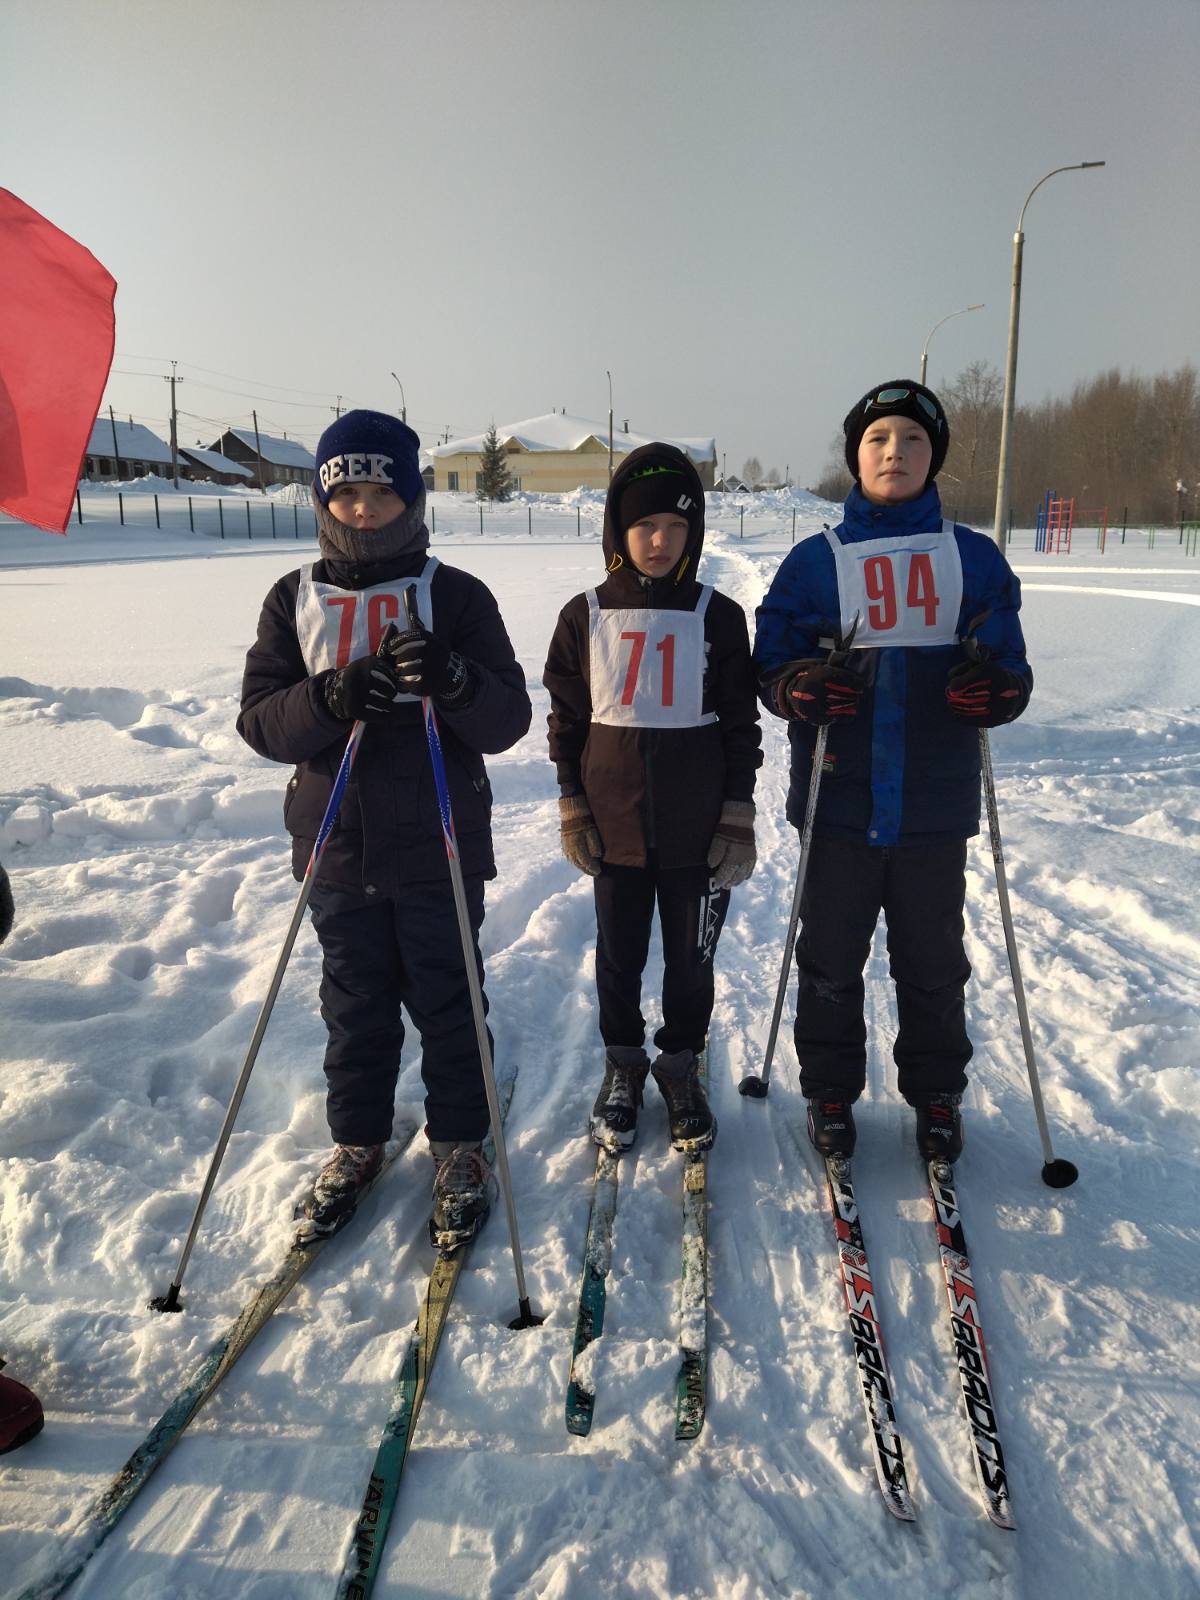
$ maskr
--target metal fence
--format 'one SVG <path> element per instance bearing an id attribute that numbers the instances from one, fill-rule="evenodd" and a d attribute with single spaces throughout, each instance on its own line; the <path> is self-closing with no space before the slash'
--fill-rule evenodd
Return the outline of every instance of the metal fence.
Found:
<path id="1" fill-rule="evenodd" d="M 187 531 L 230 541 L 315 540 L 317 521 L 311 505 L 280 504 L 271 499 L 244 496 L 152 494 L 116 492 L 87 495 L 78 490 L 72 522 L 83 525 L 99 523 L 176 532 Z M 585 517 L 582 507 L 549 507 L 465 501 L 450 508 L 429 506 L 427 519 L 432 537 L 470 536 L 488 533 L 567 538 L 599 533 L 599 513 L 590 507 Z"/>

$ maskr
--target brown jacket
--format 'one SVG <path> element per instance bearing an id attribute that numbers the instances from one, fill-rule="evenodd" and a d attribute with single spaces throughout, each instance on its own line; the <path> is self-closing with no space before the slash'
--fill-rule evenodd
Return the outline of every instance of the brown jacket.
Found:
<path id="1" fill-rule="evenodd" d="M 724 799 L 750 801 L 761 756 L 756 686 L 744 613 L 734 601 L 714 590 L 705 613 L 704 713 L 715 713 L 716 722 L 685 729 L 634 728 L 593 725 L 589 672 L 589 611 L 586 594 L 577 595 L 562 609 L 549 650 L 543 681 L 550 693 L 549 746 L 563 795 L 585 794 L 603 843 L 605 861 L 613 865 L 644 866 L 651 849 L 663 868 L 704 865 Z M 650 581 L 624 560 L 624 542 L 605 511 L 604 546 L 609 575 L 596 589 L 600 609 L 694 609 L 701 589 L 693 577 L 703 544 L 703 527 L 692 536 L 678 566 L 667 577 Z M 703 491 L 696 477 L 695 492 L 703 505 Z M 613 479 L 617 486 L 629 457 Z"/>

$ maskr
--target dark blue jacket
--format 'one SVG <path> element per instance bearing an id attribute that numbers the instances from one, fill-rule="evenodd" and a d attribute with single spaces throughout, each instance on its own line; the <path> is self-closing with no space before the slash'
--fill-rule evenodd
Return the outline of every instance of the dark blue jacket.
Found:
<path id="1" fill-rule="evenodd" d="M 848 664 L 865 678 L 865 691 L 854 721 L 830 728 L 816 820 L 816 830 L 879 845 L 933 843 L 978 833 L 980 805 L 980 764 L 978 730 L 953 718 L 945 702 L 946 677 L 964 656 L 960 644 L 854 650 Z M 783 561 L 758 612 L 754 660 L 761 684 L 786 662 L 825 655 L 841 614 L 834 556 L 825 533 L 799 543 Z M 974 635 L 994 659 L 1033 686 L 1019 619 L 1020 583 L 992 539 L 955 524 L 954 535 L 961 561 L 963 588 L 956 632 L 960 639 L 980 613 L 990 613 Z M 856 484 L 845 504 L 844 520 L 833 533 L 842 545 L 893 537 L 899 542 L 942 527 L 938 490 L 932 485 L 916 500 L 885 508 L 869 502 Z M 790 720 L 791 776 L 787 807 L 788 818 L 799 828 L 804 818 L 816 730 Z M 763 688 L 763 703 L 779 715 L 771 690 Z"/>
<path id="2" fill-rule="evenodd" d="M 421 708 L 417 703 L 365 730 L 332 833 L 321 858 L 318 877 L 323 881 L 390 895 L 403 883 L 448 880 L 449 872 Z M 438 565 L 432 583 L 434 632 L 473 663 L 478 691 L 465 709 L 437 712 L 463 873 L 493 879 L 495 871 L 490 825 L 492 796 L 482 756 L 511 748 L 529 728 L 531 708 L 525 682 L 494 599 L 484 583 L 462 570 Z M 272 760 L 296 765 L 283 801 L 285 824 L 293 840 L 293 874 L 303 876 L 352 725 L 330 714 L 322 692 L 328 671 L 310 677 L 296 633 L 297 571 L 278 580 L 263 604 L 256 642 L 247 655 L 237 731 L 256 752 Z M 359 569 L 349 563 L 317 560 L 314 578 L 350 590 L 419 573 L 428 555 L 422 548 L 387 565 Z"/>

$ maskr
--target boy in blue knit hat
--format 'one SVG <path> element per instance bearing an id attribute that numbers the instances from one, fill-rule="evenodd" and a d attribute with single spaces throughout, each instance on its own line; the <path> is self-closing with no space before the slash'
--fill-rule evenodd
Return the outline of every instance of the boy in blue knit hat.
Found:
<path id="1" fill-rule="evenodd" d="M 798 828 L 804 819 L 817 727 L 828 726 L 812 849 L 802 901 L 795 1041 L 812 1142 L 826 1156 L 850 1156 L 856 1140 L 852 1106 L 865 1087 L 866 1055 L 863 972 L 880 912 L 884 912 L 899 1024 L 894 1050 L 900 1094 L 915 1108 L 917 1144 L 924 1158 L 954 1160 L 963 1148 L 959 1106 L 972 1049 L 965 1027 L 964 987 L 970 971 L 963 947 L 966 839 L 979 831 L 980 757 L 978 730 L 1013 721 L 1027 705 L 1033 683 L 1019 620 L 1020 584 L 995 543 L 970 529 L 944 522 L 935 481 L 949 446 L 949 425 L 938 397 L 918 382 L 898 380 L 869 390 L 844 419 L 846 462 L 856 481 L 838 528 L 802 541 L 783 561 L 759 610 L 755 655 L 765 705 L 788 722 L 792 756 L 787 815 Z M 853 652 L 844 664 L 825 656 L 854 629 Z"/>
<path id="2" fill-rule="evenodd" d="M 322 854 L 309 905 L 323 954 L 321 1008 L 326 1027 L 327 1114 L 335 1148 L 305 1205 L 310 1232 L 333 1232 L 349 1219 L 364 1184 L 378 1171 L 389 1133 L 405 1032 L 402 1007 L 421 1036 L 427 1131 L 436 1168 L 431 1238 L 448 1251 L 475 1233 L 489 1206 L 489 1174 L 480 1148 L 490 1119 L 421 708 L 421 696 L 436 705 L 479 975 L 478 933 L 484 914 L 484 881 L 496 875 L 490 828 L 491 794 L 482 756 L 508 749 L 526 733 L 532 712 L 524 680 L 492 594 L 480 581 L 429 556 L 418 436 L 394 416 L 358 409 L 339 418 L 318 441 L 313 492 L 321 559 L 279 579 L 263 605 L 256 643 L 247 655 L 238 732 L 268 759 L 295 764 L 284 803 L 295 877 L 303 877 L 352 725 L 361 718 L 367 725 L 332 831 Z M 405 590 L 414 591 L 421 626 L 406 623 Z M 400 630 L 383 657 L 376 653 L 390 623 Z"/>

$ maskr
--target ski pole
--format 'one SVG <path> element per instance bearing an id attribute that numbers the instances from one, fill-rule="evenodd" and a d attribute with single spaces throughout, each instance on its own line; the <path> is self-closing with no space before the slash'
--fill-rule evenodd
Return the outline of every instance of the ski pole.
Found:
<path id="1" fill-rule="evenodd" d="M 1079 1176 L 1077 1167 L 1069 1161 L 1054 1156 L 1041 1090 L 1009 898 L 988 731 L 982 727 L 978 730 L 982 774 L 997 892 L 1025 1059 L 1044 1159 L 1041 1175 L 1048 1187 L 1063 1188 L 1070 1186 Z M 990 613 L 985 613 L 970 624 L 962 644 L 969 660 L 984 660 L 987 656 L 975 637 L 975 631 Z"/>
<path id="2" fill-rule="evenodd" d="M 174 1278 L 166 1294 L 151 1299 L 149 1308 L 163 1312 L 180 1312 L 179 1294 L 185 1270 L 266 1030 L 316 877 L 316 868 L 334 824 L 365 725 L 359 719 L 353 725 L 306 870 L 301 889 L 216 1145 Z"/>
<path id="3" fill-rule="evenodd" d="M 761 1075 L 750 1073 L 739 1082 L 739 1093 L 750 1098 L 763 1099 L 768 1094 L 771 1069 L 793 957 L 803 891 L 806 878 L 824 755 L 828 733 L 828 724 L 817 729 L 795 884 L 774 1007 Z"/>
<path id="4" fill-rule="evenodd" d="M 1005 869 L 992 762 L 987 730 L 982 728 L 978 730 L 985 797 L 997 891 L 1026 1064 L 1044 1159 L 1041 1175 L 1044 1182 L 1050 1187 L 1065 1188 L 1074 1183 L 1079 1175 L 1077 1167 L 1067 1159 L 1055 1158 L 1043 1102 L 1013 923 Z"/>
<path id="5" fill-rule="evenodd" d="M 813 753 L 805 816 L 801 838 L 795 885 L 770 1030 L 761 1074 L 748 1074 L 739 1084 L 739 1094 L 760 1100 L 768 1095 L 772 1064 L 791 966 L 810 854 L 826 744 L 829 730 L 826 724 L 819 727 Z M 837 638 L 828 660 L 833 663 L 844 661 L 849 652 L 861 618 L 857 614 L 846 638 Z"/>
<path id="6" fill-rule="evenodd" d="M 545 1319 L 532 1312 L 525 1280 L 511 1180 L 476 957 L 474 936 L 470 923 L 448 785 L 436 714 L 430 696 L 421 696 L 422 709 L 452 887 L 496 1155 L 496 1166 L 504 1198 L 519 1298 L 518 1316 L 507 1325 L 514 1330 L 543 1325 Z M 410 627 L 421 629 L 414 586 L 407 586 L 403 594 Z"/>

